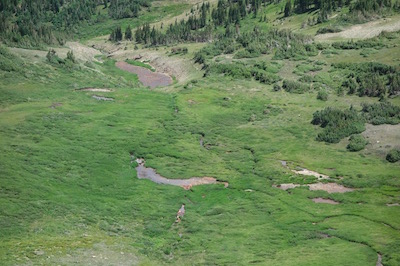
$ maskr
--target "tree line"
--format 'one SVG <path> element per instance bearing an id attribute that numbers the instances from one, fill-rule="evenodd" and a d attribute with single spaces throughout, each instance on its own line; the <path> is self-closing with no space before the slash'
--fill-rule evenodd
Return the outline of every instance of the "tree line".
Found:
<path id="1" fill-rule="evenodd" d="M 42 44 L 63 44 L 65 39 L 83 22 L 92 20 L 96 14 L 96 8 L 100 5 L 104 5 L 108 10 L 109 17 L 115 19 L 129 17 L 137 17 L 141 6 L 150 6 L 149 0 L 34 0 L 0 0 L 0 38 L 3 43 L 12 43 L 27 47 L 32 46 L 39 46 Z"/>

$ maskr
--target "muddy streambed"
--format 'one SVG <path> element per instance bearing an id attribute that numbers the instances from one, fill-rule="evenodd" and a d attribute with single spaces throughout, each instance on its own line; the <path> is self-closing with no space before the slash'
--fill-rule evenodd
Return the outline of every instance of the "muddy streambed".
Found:
<path id="1" fill-rule="evenodd" d="M 191 188 L 192 186 L 210 184 L 223 184 L 225 188 L 229 186 L 228 182 L 222 182 L 212 177 L 193 177 L 189 179 L 169 179 L 162 176 L 156 173 L 155 169 L 146 167 L 144 159 L 136 159 L 138 166 L 136 167 L 137 175 L 138 179 L 148 179 L 158 184 L 164 184 L 176 186 L 179 186 L 187 190 Z"/>
<path id="2" fill-rule="evenodd" d="M 119 69 L 127 71 L 138 75 L 139 81 L 144 85 L 153 88 L 161 86 L 167 86 L 171 84 L 172 84 L 172 78 L 166 74 L 162 73 L 153 72 L 150 70 L 146 68 L 132 65 L 126 62 L 124 62 L 120 61 L 115 64 Z"/>

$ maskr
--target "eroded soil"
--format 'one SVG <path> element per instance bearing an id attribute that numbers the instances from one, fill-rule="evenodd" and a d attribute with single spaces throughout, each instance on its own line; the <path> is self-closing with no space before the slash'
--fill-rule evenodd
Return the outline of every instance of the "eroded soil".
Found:
<path id="1" fill-rule="evenodd" d="M 324 199 L 326 198 L 317 197 L 319 198 L 313 198 L 312 201 L 316 203 L 322 203 L 335 205 L 339 204 L 339 202 L 329 199 Z"/>
<path id="2" fill-rule="evenodd" d="M 392 32 L 400 30 L 400 20 L 397 18 L 385 18 L 380 20 L 372 21 L 367 23 L 354 25 L 349 28 L 337 33 L 330 33 L 318 35 L 314 39 L 322 41 L 330 40 L 334 40 L 339 38 L 348 39 L 365 39 L 374 37 L 379 35 L 383 31 L 387 31 Z"/>
<path id="3" fill-rule="evenodd" d="M 172 78 L 166 74 L 162 73 L 153 72 L 146 68 L 131 65 L 125 62 L 120 61 L 116 63 L 116 67 L 120 68 L 121 69 L 138 75 L 139 80 L 143 85 L 148 86 L 151 88 L 153 88 L 161 86 L 167 86 L 171 84 L 172 84 Z"/>
<path id="4" fill-rule="evenodd" d="M 369 142 L 366 148 L 367 151 L 370 150 L 374 151 L 382 156 L 386 156 L 388 151 L 394 148 L 400 148 L 400 124 L 396 125 L 376 125 L 366 124 L 366 130 L 362 134 Z"/>

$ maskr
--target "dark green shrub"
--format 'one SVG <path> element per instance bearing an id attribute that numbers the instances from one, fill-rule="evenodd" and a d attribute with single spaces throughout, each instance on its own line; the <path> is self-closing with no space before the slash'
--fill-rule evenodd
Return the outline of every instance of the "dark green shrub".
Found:
<path id="1" fill-rule="evenodd" d="M 273 86 L 273 90 L 276 91 L 280 91 L 281 89 L 281 88 L 278 84 L 274 84 Z"/>
<path id="2" fill-rule="evenodd" d="M 317 95 L 317 99 L 319 100 L 326 101 L 328 100 L 328 94 L 326 90 L 319 90 Z"/>
<path id="3" fill-rule="evenodd" d="M 342 110 L 330 107 L 328 107 L 323 110 L 315 112 L 313 115 L 313 120 L 310 122 L 315 125 L 319 125 L 324 128 L 323 132 L 319 133 L 317 137 L 317 141 L 324 141 L 330 143 L 338 143 L 340 140 L 353 134 L 359 134 L 365 130 L 364 119 L 352 108 L 346 110 Z"/>
<path id="4" fill-rule="evenodd" d="M 394 163 L 400 160 L 400 150 L 398 149 L 393 149 L 390 151 L 389 152 L 386 157 L 386 160 L 392 163 Z"/>
<path id="5" fill-rule="evenodd" d="M 375 125 L 386 124 L 396 124 L 400 123 L 400 107 L 392 105 L 390 102 L 384 101 L 385 102 L 381 102 L 372 104 L 362 104 L 362 112 L 367 121 Z"/>
<path id="6" fill-rule="evenodd" d="M 54 49 L 50 49 L 47 54 L 46 57 L 48 62 L 52 64 L 58 65 L 59 64 L 63 64 L 66 62 L 63 59 L 59 58 L 55 50 Z"/>
<path id="7" fill-rule="evenodd" d="M 350 151 L 354 152 L 359 151 L 365 148 L 365 147 L 368 143 L 369 142 L 365 140 L 363 136 L 358 134 L 359 135 L 352 135 L 349 140 L 349 144 L 347 145 L 347 149 Z"/>
<path id="8" fill-rule="evenodd" d="M 20 71 L 23 69 L 19 66 L 22 66 L 23 63 L 21 59 L 20 59 L 9 51 L 7 48 L 1 45 L 0 46 L 0 70 L 3 71 L 11 72 L 12 71 Z"/>
<path id="9" fill-rule="evenodd" d="M 284 80 L 283 83 L 282 88 L 286 91 L 292 93 L 297 93 L 301 94 L 306 92 L 309 90 L 309 86 L 306 84 L 295 81 L 288 80 Z"/>
<path id="10" fill-rule="evenodd" d="M 335 33 L 343 31 L 340 28 L 331 26 L 328 26 L 326 27 L 319 28 L 316 34 Z"/>

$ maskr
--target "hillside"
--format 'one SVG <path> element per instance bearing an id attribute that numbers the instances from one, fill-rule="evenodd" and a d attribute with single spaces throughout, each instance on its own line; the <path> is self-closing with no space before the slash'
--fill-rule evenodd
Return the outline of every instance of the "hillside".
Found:
<path id="1" fill-rule="evenodd" d="M 0 2 L 0 265 L 324 265 L 400 265 L 400 1 L 343 1 L 321 0 L 270 1 L 256 0 L 230 1 L 127 1 L 61 0 L 33 2 L 23 0 Z"/>

